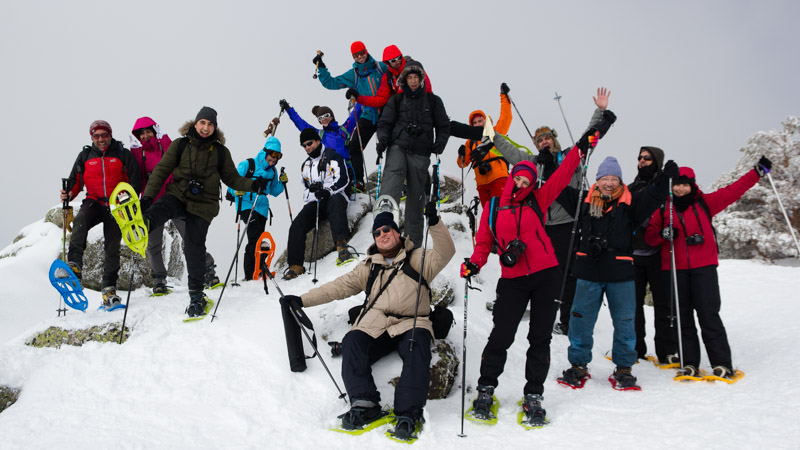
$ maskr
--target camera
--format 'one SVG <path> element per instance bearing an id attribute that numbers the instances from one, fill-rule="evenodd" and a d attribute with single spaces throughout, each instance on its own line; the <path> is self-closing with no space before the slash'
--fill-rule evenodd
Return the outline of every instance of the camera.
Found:
<path id="1" fill-rule="evenodd" d="M 412 122 L 407 125 L 406 130 L 410 136 L 416 136 L 421 135 L 422 131 L 420 127 L 416 122 Z"/>
<path id="2" fill-rule="evenodd" d="M 485 175 L 491 171 L 491 166 L 488 164 L 482 163 L 477 165 L 478 170 L 481 175 Z"/>
<path id="3" fill-rule="evenodd" d="M 196 196 L 201 195 L 204 189 L 204 185 L 201 180 L 193 179 L 188 182 L 188 190 L 191 195 Z"/>
<path id="4" fill-rule="evenodd" d="M 694 235 L 686 237 L 686 244 L 689 246 L 695 245 L 699 245 L 704 243 L 704 236 L 700 234 L 694 234 Z"/>
<path id="5" fill-rule="evenodd" d="M 518 259 L 523 253 L 526 250 L 527 246 L 525 243 L 518 239 L 514 239 L 508 243 L 504 251 L 500 256 L 500 261 L 503 266 L 508 267 L 512 267 L 516 264 Z"/>
<path id="6" fill-rule="evenodd" d="M 342 355 L 342 344 L 341 342 L 331 341 L 332 342 L 328 342 L 328 344 L 331 348 L 331 356 L 333 357 L 337 357 Z"/>
<path id="7" fill-rule="evenodd" d="M 594 257 L 599 256 L 602 251 L 608 247 L 607 239 L 603 236 L 590 236 L 588 240 L 588 254 Z"/>

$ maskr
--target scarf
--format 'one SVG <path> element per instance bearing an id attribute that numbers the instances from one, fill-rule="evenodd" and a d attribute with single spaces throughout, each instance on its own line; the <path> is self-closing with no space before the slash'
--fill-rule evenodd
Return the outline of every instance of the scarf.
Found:
<path id="1" fill-rule="evenodd" d="M 624 187 L 621 183 L 612 193 L 610 196 L 602 194 L 598 187 L 596 186 L 591 195 L 590 202 L 590 215 L 595 218 L 602 218 L 605 210 L 606 210 L 609 203 L 619 199 L 624 191 Z"/>
<path id="2" fill-rule="evenodd" d="M 378 248 L 379 253 L 385 258 L 394 258 L 399 252 L 402 246 L 402 240 L 399 240 L 396 246 L 390 249 L 382 249 Z"/>

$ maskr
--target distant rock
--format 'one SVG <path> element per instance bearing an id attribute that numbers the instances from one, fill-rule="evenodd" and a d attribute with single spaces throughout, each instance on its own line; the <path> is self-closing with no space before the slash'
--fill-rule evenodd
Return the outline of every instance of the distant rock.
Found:
<path id="1" fill-rule="evenodd" d="M 119 343 L 120 333 L 119 323 L 110 323 L 102 326 L 94 326 L 87 329 L 71 330 L 67 330 L 56 327 L 51 327 L 42 332 L 37 334 L 26 342 L 26 345 L 38 348 L 50 347 L 51 348 L 59 348 L 63 345 L 80 346 L 90 341 Z M 130 329 L 125 327 L 124 335 L 122 340 L 123 344 L 128 338 L 130 334 Z"/>

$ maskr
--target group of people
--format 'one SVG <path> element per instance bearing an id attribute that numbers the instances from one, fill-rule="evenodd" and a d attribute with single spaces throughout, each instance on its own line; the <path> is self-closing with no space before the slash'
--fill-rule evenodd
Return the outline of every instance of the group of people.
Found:
<path id="1" fill-rule="evenodd" d="M 496 124 L 480 109 L 469 114 L 467 124 L 450 120 L 422 65 L 390 44 L 377 62 L 359 40 L 351 45 L 352 69 L 332 77 L 319 51 L 313 61 L 323 88 L 344 90 L 354 106 L 341 126 L 328 106 L 315 106 L 311 111 L 320 126 L 310 125 L 285 99 L 278 102 L 301 133 L 299 141 L 307 156 L 301 167 L 304 205 L 289 227 L 285 281 L 303 275 L 306 233 L 328 219 L 340 264 L 352 260 L 346 211 L 353 194 L 366 191 L 365 147 L 374 134 L 379 165 L 385 157 L 378 194 L 389 194 L 399 203 L 406 188 L 404 237 L 391 212 L 378 213 L 372 225 L 373 243 L 352 271 L 304 294 L 283 296 L 280 303 L 295 310 L 366 292 L 367 297 L 342 345 L 342 374 L 352 408 L 341 417 L 343 428 L 358 429 L 382 416 L 379 394 L 369 366 L 396 349 L 403 360 L 403 370 L 395 391 L 396 436 L 409 439 L 421 420 L 427 396 L 432 335 L 430 283 L 455 255 L 454 243 L 431 198 L 430 157 L 441 154 L 451 136 L 468 140 L 458 149 L 457 165 L 473 169 L 482 210 L 473 253 L 462 265 L 460 275 L 470 281 L 496 252 L 502 266 L 492 313 L 494 325 L 483 352 L 473 413 L 477 419 L 491 419 L 493 394 L 521 319 L 530 307 L 523 408 L 529 424 L 544 424 L 543 391 L 549 368 L 552 333 L 568 335 L 570 366 L 558 380 L 565 385 L 579 389 L 589 376 L 595 322 L 605 294 L 614 326 L 612 359 L 617 367 L 608 379 L 616 389 L 639 389 L 630 367 L 646 355 L 643 304 L 648 284 L 655 304 L 655 342 L 658 361 L 671 364 L 682 356 L 684 373 L 697 374 L 701 351 L 693 316 L 696 310 L 714 374 L 730 378 L 734 372 L 727 336 L 719 316 L 720 301 L 716 270 L 718 253 L 711 218 L 743 195 L 772 165 L 766 157 L 734 184 L 707 195 L 698 189 L 692 169 L 667 161 L 661 148 L 647 146 L 640 148 L 636 180 L 625 185 L 619 161 L 609 156 L 602 161 L 590 187 L 583 166 L 617 117 L 608 109 L 610 92 L 602 87 L 593 98 L 596 108 L 585 132 L 572 148 L 562 148 L 555 129 L 543 125 L 531 136 L 537 155 L 507 137 L 512 118 L 508 85 L 500 85 L 500 116 Z M 239 220 L 246 222 L 248 241 L 243 260 L 246 275 L 254 272 L 256 243 L 269 215 L 269 197 L 283 194 L 288 178 L 274 167 L 284 154 L 274 132 L 281 119 L 272 119 L 271 134 L 256 156 L 235 166 L 213 109 L 205 106 L 179 130 L 182 136 L 173 142 L 149 116 L 136 120 L 130 152 L 114 139 L 109 123 L 97 120 L 90 125 L 91 144 L 80 152 L 61 198 L 73 200 L 85 186 L 87 193 L 76 219 L 68 256 L 69 266 L 80 276 L 88 228 L 103 222 L 106 254 L 103 278 L 103 300 L 109 304 L 120 301 L 115 291 L 119 265 L 120 233 L 108 209 L 108 196 L 118 182 L 127 181 L 137 190 L 150 235 L 148 251 L 156 293 L 166 293 L 166 272 L 161 254 L 163 224 L 172 219 L 184 239 L 189 283 L 188 316 L 203 315 L 206 302 L 203 287 L 219 281 L 205 243 L 210 222 L 219 212 L 221 181 L 229 187 L 228 198 L 236 202 Z M 676 275 L 682 330 L 676 330 L 671 322 L 670 273 Z M 434 248 L 421 248 L 429 231 Z M 678 331 L 684 344 L 679 356 Z"/>

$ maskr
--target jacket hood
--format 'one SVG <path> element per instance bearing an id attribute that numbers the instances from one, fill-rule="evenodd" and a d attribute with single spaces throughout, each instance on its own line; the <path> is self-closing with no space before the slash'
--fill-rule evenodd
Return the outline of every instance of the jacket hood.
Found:
<path id="1" fill-rule="evenodd" d="M 396 45 L 390 45 L 384 48 L 382 60 L 385 62 L 387 62 L 392 59 L 402 56 L 402 53 Z"/>
<path id="2" fill-rule="evenodd" d="M 679 170 L 679 176 L 682 177 L 690 178 L 695 179 L 695 173 L 692 168 L 688 167 L 680 167 Z"/>
<path id="3" fill-rule="evenodd" d="M 534 175 L 534 179 L 532 179 L 529 186 L 515 191 L 516 185 L 513 176 L 509 176 L 506 181 L 503 191 L 500 204 L 504 205 L 512 203 L 520 203 L 524 201 L 533 190 L 535 186 L 537 174 L 536 169 L 534 164 L 526 160 L 516 164 L 512 173 L 520 171 L 520 168 L 528 168 Z M 526 172 L 524 175 L 529 176 Z"/>
<path id="4" fill-rule="evenodd" d="M 649 152 L 655 159 L 659 171 L 663 169 L 664 158 L 664 154 L 663 150 L 657 147 L 647 146 L 642 146 L 640 149 L 640 155 L 644 151 Z"/>
<path id="5" fill-rule="evenodd" d="M 405 66 L 400 74 L 398 78 L 398 84 L 402 86 L 404 91 L 407 87 L 406 78 L 410 73 L 414 72 L 419 73 L 420 77 L 420 89 L 424 90 L 425 86 L 425 81 L 426 75 L 425 71 L 423 67 L 419 62 L 415 61 L 407 61 Z"/>
<path id="6" fill-rule="evenodd" d="M 279 140 L 275 137 L 273 136 L 269 136 L 266 140 L 264 147 L 265 150 L 276 151 L 274 152 L 282 153 L 281 148 L 281 144 Z"/>
<path id="7" fill-rule="evenodd" d="M 140 129 L 147 128 L 152 126 L 156 126 L 157 124 L 152 118 L 145 116 L 146 117 L 141 117 L 137 119 L 132 129 L 132 133 L 135 133 L 135 131 Z"/>
<path id="8" fill-rule="evenodd" d="M 186 136 L 190 130 L 194 128 L 196 121 L 194 120 L 189 120 L 182 125 L 179 129 L 179 134 L 182 136 Z M 215 128 L 215 133 L 219 142 L 224 145 L 226 141 L 223 131 L 218 127 Z"/>
<path id="9" fill-rule="evenodd" d="M 401 237 L 401 250 L 398 254 L 398 257 L 403 250 L 405 250 L 405 255 L 408 255 L 414 247 L 413 240 L 412 242 L 409 236 Z M 375 242 L 374 242 L 367 248 L 367 256 L 378 255 L 383 258 L 379 251 Z"/>
<path id="10" fill-rule="evenodd" d="M 485 121 L 486 119 L 486 114 L 481 110 L 475 110 L 469 114 L 468 120 L 467 124 L 471 126 L 472 124 L 473 119 L 478 116 L 482 117 Z"/>

